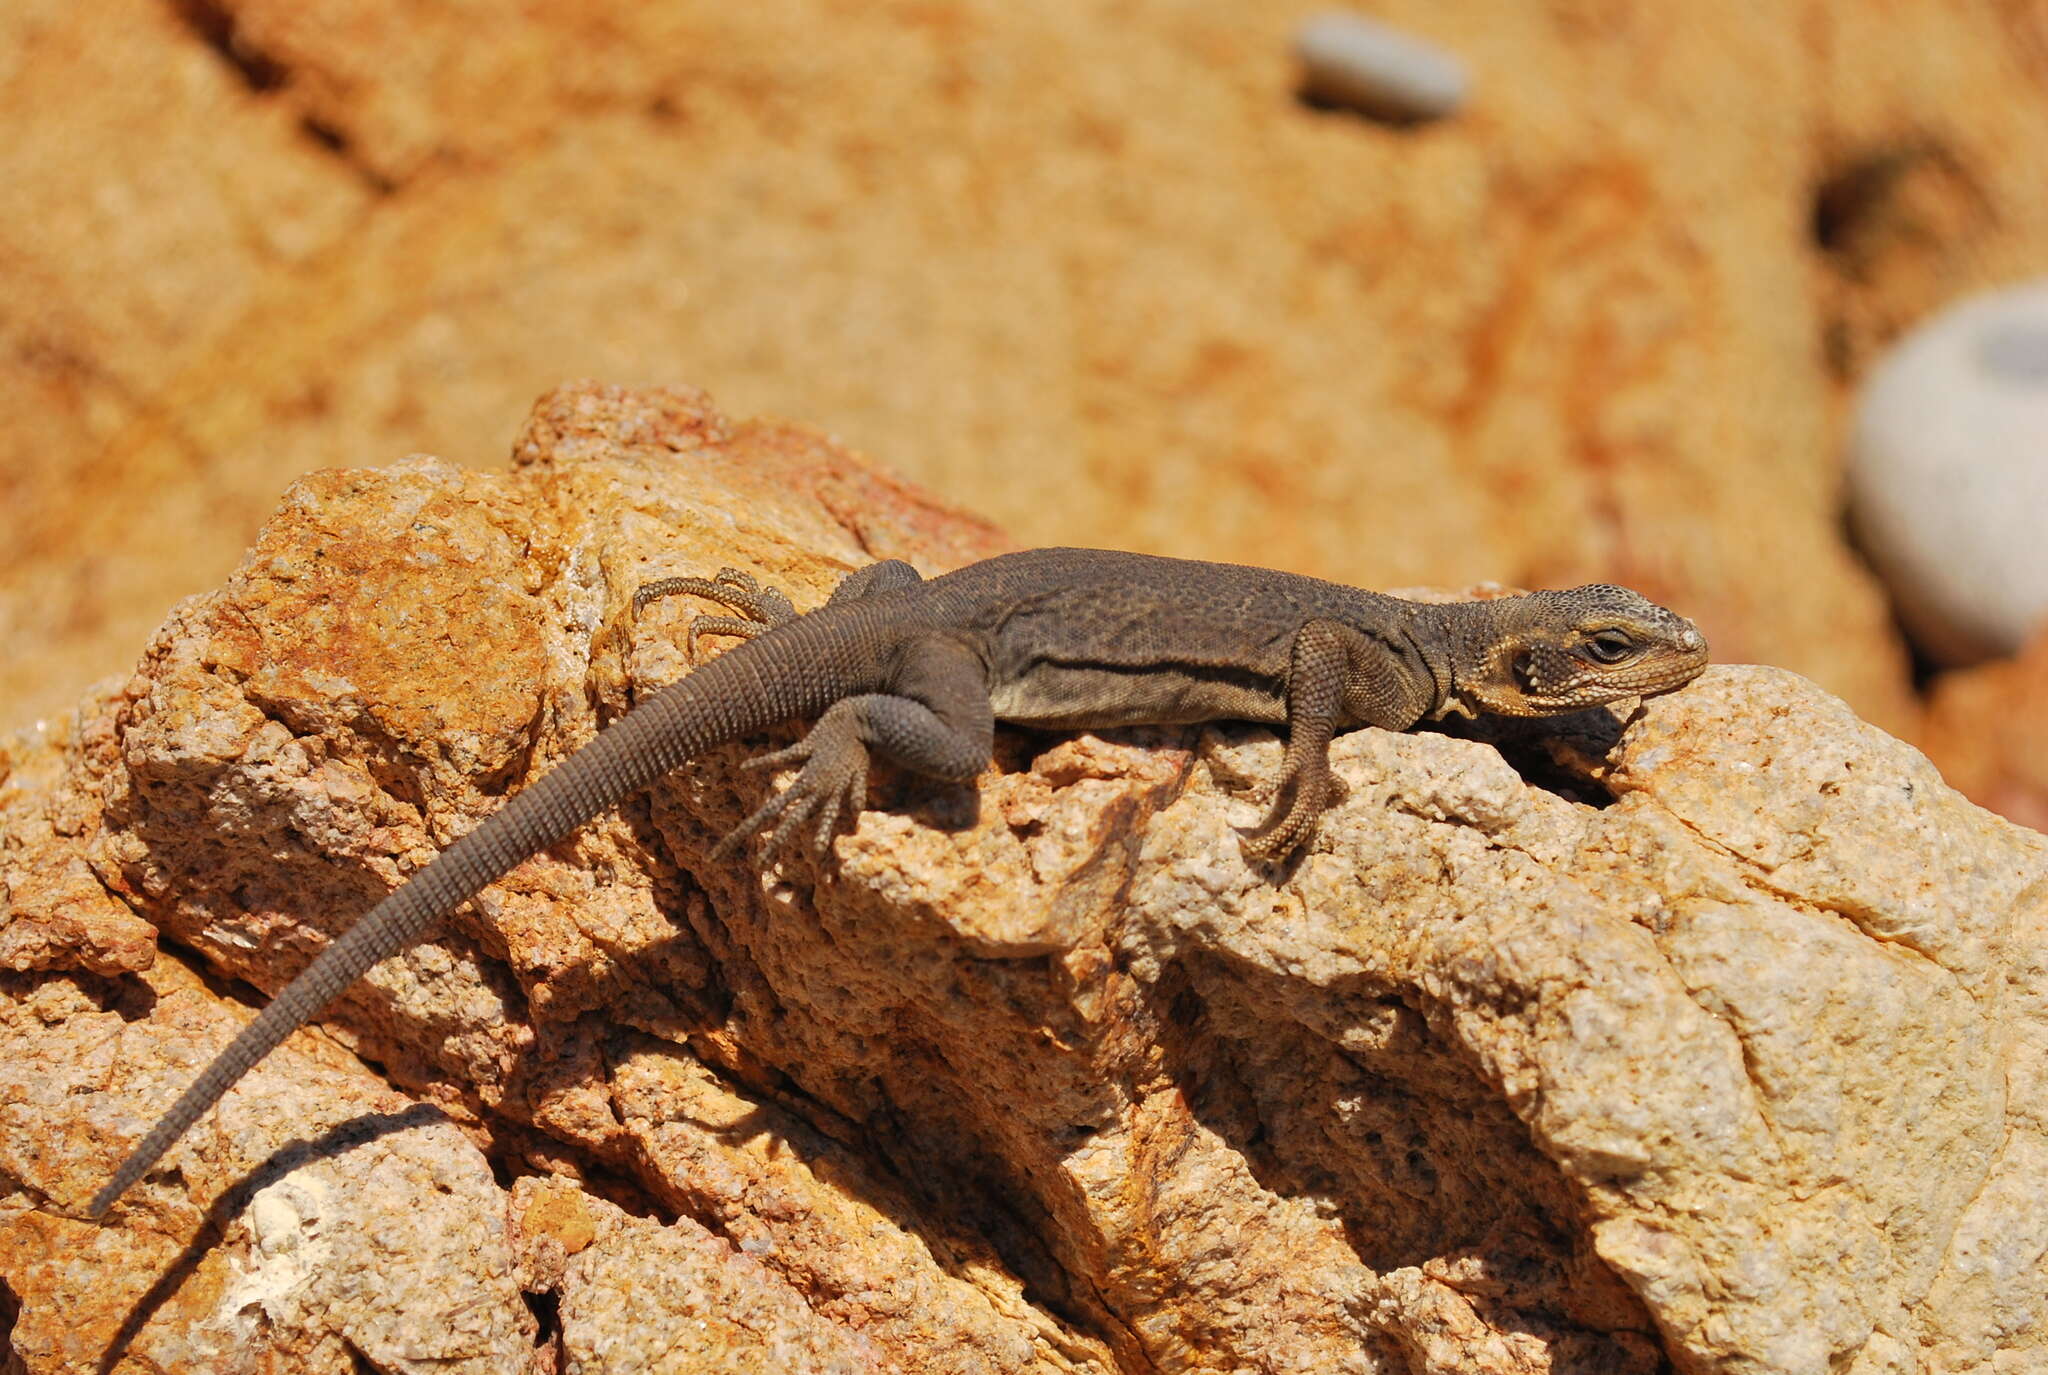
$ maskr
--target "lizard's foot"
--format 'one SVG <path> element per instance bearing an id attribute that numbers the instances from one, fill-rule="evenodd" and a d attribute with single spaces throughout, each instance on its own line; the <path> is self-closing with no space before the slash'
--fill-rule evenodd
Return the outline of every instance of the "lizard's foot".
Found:
<path id="1" fill-rule="evenodd" d="M 746 571 L 727 566 L 713 578 L 671 577 L 640 586 L 633 596 L 633 609 L 636 617 L 648 603 L 665 596 L 686 593 L 702 596 L 741 613 L 736 616 L 693 616 L 686 632 L 686 656 L 692 664 L 698 662 L 697 642 L 704 634 L 721 634 L 750 639 L 798 615 L 788 597 L 778 589 L 761 583 Z"/>
<path id="2" fill-rule="evenodd" d="M 774 769 L 801 762 L 803 767 L 788 787 L 772 795 L 713 848 L 713 859 L 729 857 L 753 834 L 773 820 L 774 828 L 762 844 L 761 859 L 764 864 L 808 826 L 808 842 L 814 859 L 822 860 L 828 852 L 841 818 L 856 820 L 865 802 L 869 752 L 857 735 L 853 718 L 834 707 L 796 745 L 748 760 L 742 767 L 750 771 Z"/>
<path id="3" fill-rule="evenodd" d="M 1266 817 L 1256 826 L 1242 834 L 1242 846 L 1247 857 L 1256 863 L 1273 863 L 1287 859 L 1313 836 L 1320 818 L 1333 799 L 1335 784 L 1326 766 L 1304 765 L 1285 774 Z"/>

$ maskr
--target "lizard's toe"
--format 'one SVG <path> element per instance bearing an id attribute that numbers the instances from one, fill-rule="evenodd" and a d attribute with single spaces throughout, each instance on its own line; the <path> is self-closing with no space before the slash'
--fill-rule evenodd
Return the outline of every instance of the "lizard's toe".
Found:
<path id="1" fill-rule="evenodd" d="M 1275 863 L 1289 858 L 1312 834 L 1316 826 L 1313 817 L 1306 820 L 1291 816 L 1278 825 L 1270 826 L 1264 824 L 1242 833 L 1242 848 L 1247 858 L 1256 863 Z"/>
<path id="2" fill-rule="evenodd" d="M 1284 779 L 1268 813 L 1257 825 L 1242 834 L 1242 845 L 1246 856 L 1255 862 L 1278 862 L 1290 856 L 1312 837 L 1334 791 L 1334 782 L 1327 773 L 1305 768 Z"/>
<path id="3" fill-rule="evenodd" d="M 812 751 L 808 737 L 783 749 L 751 757 L 740 764 L 741 771 L 750 772 L 778 769 L 791 764 L 807 764 L 812 756 Z"/>
<path id="4" fill-rule="evenodd" d="M 712 859 L 722 860 L 731 857 L 743 847 L 748 838 L 782 814 L 790 800 L 790 792 L 786 791 L 774 792 L 717 843 L 712 852 Z"/>
<path id="5" fill-rule="evenodd" d="M 828 853 L 843 816 L 855 825 L 866 800 L 867 767 L 864 756 L 849 760 L 835 771 L 837 777 L 833 779 L 820 778 L 821 795 L 816 806 L 817 816 L 813 834 L 813 854 L 821 858 Z"/>
<path id="6" fill-rule="evenodd" d="M 842 744 L 829 737 L 822 748 L 814 743 L 815 734 L 783 750 L 749 759 L 742 767 L 754 771 L 800 762 L 804 766 L 787 787 L 769 797 L 714 850 L 714 858 L 731 854 L 751 835 L 773 822 L 773 829 L 762 844 L 761 859 L 765 864 L 808 828 L 811 854 L 822 860 L 828 853 L 842 817 L 857 817 L 866 793 L 867 763 L 865 750 L 856 743 Z"/>
<path id="7" fill-rule="evenodd" d="M 816 805 L 813 800 L 804 799 L 782 808 L 780 817 L 772 832 L 765 839 L 761 848 L 761 859 L 764 864 L 771 862 L 802 829 Z M 789 792 L 785 792 L 782 796 L 787 799 Z"/>
<path id="8" fill-rule="evenodd" d="M 720 568 L 710 581 L 716 584 L 742 592 L 750 596 L 758 594 L 764 590 L 764 586 L 756 577 L 746 570 L 730 566 Z"/>

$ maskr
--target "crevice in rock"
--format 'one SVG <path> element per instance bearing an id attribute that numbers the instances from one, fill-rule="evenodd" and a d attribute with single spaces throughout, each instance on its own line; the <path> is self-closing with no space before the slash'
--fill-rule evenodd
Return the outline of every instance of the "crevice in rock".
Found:
<path id="1" fill-rule="evenodd" d="M 944 1097 L 943 1084 L 960 1082 L 968 1072 L 948 1060 L 937 1041 L 908 1028 L 890 1039 L 904 1048 L 917 1041 L 925 1047 L 926 1073 L 896 1074 L 876 1086 L 884 1101 L 859 1122 L 859 1141 L 838 1143 L 862 1164 L 877 1185 L 894 1190 L 912 1208 L 892 1220 L 924 1241 L 935 1262 L 951 1277 L 975 1284 L 969 1250 L 979 1243 L 1019 1281 L 1024 1299 L 1074 1330 L 1092 1334 L 1100 1315 L 1073 1297 L 1088 1281 L 1064 1268 L 1047 1240 L 1059 1230 L 1029 1180 L 1014 1173 L 1004 1149 L 984 1139 L 985 1123 L 935 1111 L 929 1095 L 921 1101 L 908 1079 Z M 774 1103 L 820 1131 L 813 1113 L 837 1114 L 793 1081 Z"/>
<path id="2" fill-rule="evenodd" d="M 553 1288 L 536 1292 L 525 1292 L 523 1297 L 536 1322 L 535 1348 L 544 1348 L 558 1341 L 561 1333 L 560 1310 L 560 1293 Z"/>
<path id="3" fill-rule="evenodd" d="M 180 22 L 225 63 L 251 92 L 262 94 L 278 90 L 288 81 L 288 71 L 283 65 L 241 38 L 230 6 L 219 0 L 171 0 L 171 10 Z"/>
<path id="4" fill-rule="evenodd" d="M 21 1000 L 30 997 L 38 986 L 54 980 L 69 981 L 98 1011 L 115 1013 L 126 1024 L 147 1020 L 156 1006 L 156 994 L 142 979 L 130 974 L 98 974 L 79 968 L 66 968 L 16 971 L 0 969 L 0 1000 Z"/>
<path id="5" fill-rule="evenodd" d="M 19 1297 L 4 1280 L 0 1278 L 0 1349 L 5 1351 L 7 1358 L 5 1362 L 0 1364 L 0 1375 L 8 1375 L 23 1368 L 12 1348 L 12 1334 L 19 1319 L 21 1308 Z"/>
<path id="6" fill-rule="evenodd" d="M 169 0 L 169 9 L 176 20 L 223 63 L 251 94 L 263 97 L 288 96 L 294 74 L 288 64 L 250 40 L 238 24 L 233 5 L 226 0 Z M 393 179 L 359 154 L 345 130 L 321 114 L 300 110 L 298 124 L 305 137 L 325 155 L 337 159 L 380 196 L 395 188 Z"/>
<path id="7" fill-rule="evenodd" d="M 260 1011 L 270 1000 L 270 995 L 252 983 L 214 967 L 200 949 L 187 943 L 162 927 L 158 927 L 157 942 L 159 959 L 167 957 L 185 967 L 216 998 L 237 1004 L 253 1014 Z"/>
<path id="8" fill-rule="evenodd" d="M 1089 1276 L 1067 1269 L 1047 1240 L 1057 1235 L 1058 1225 L 1026 1181 L 1008 1177 L 1002 1170 L 976 1168 L 973 1161 L 999 1159 L 991 1152 L 948 1153 L 947 1145 L 934 1150 L 929 1136 L 902 1123 L 884 1139 L 874 1139 L 862 1154 L 881 1178 L 894 1185 L 917 1205 L 917 1215 L 899 1220 L 926 1243 L 938 1265 L 953 1278 L 974 1284 L 975 1276 L 946 1233 L 981 1242 L 1019 1284 L 1021 1298 L 1069 1330 L 1115 1345 L 1105 1327 L 1122 1317 L 1103 1303 Z M 958 1160 L 956 1166 L 938 1172 L 934 1160 Z"/>
<path id="9" fill-rule="evenodd" d="M 1496 746 L 1505 761 L 1527 785 L 1569 801 L 1597 809 L 1605 809 L 1617 801 L 1616 795 L 1599 780 L 1570 766 L 1571 754 L 1555 740 L 1526 739 L 1502 742 Z"/>
<path id="10" fill-rule="evenodd" d="M 1696 988 L 1686 976 L 1687 971 L 1675 960 L 1670 967 L 1686 999 L 1703 1017 L 1725 1029 L 1735 1045 L 1742 1064 L 1744 1082 L 1749 1090 L 1757 1121 L 1771 1143 L 1775 1164 L 1796 1158 L 1798 1152 L 1789 1150 L 1772 1111 L 1776 1101 L 1765 1085 L 1751 1029 L 1738 1012 L 1711 996 L 1710 989 Z"/>
<path id="11" fill-rule="evenodd" d="M 1611 710 L 1601 708 L 1553 718 L 1516 718 L 1490 715 L 1476 720 L 1454 719 L 1418 728 L 1491 745 L 1527 785 L 1576 803 L 1602 810 L 1617 801 L 1617 795 L 1591 772 L 1591 766 L 1606 759 L 1618 745 L 1626 725 Z"/>
<path id="12" fill-rule="evenodd" d="M 1995 225 L 1996 213 L 1987 191 L 1956 151 L 1928 133 L 1905 130 L 1885 140 L 1823 154 L 1809 204 L 1808 237 L 1828 272 L 1822 281 L 1821 352 L 1829 371 L 1842 383 L 1858 378 L 1897 335 L 1949 297 L 1966 273 L 1969 242 Z"/>
<path id="13" fill-rule="evenodd" d="M 1034 1151 L 1017 1160 L 1016 1124 L 990 1122 L 971 1109 L 976 1095 L 962 1091 L 981 1071 L 950 1056 L 949 1028 L 925 1024 L 915 1001 L 901 1008 L 896 1026 L 870 1033 L 891 1051 L 883 1061 L 833 1072 L 802 1048 L 806 1038 L 792 1027 L 810 1014 L 801 1004 L 788 1008 L 791 1026 L 782 1028 L 777 996 L 736 996 L 734 1005 L 746 1009 L 726 1029 L 762 1057 L 744 1073 L 717 1055 L 698 1058 L 740 1096 L 752 1099 L 818 1136 L 858 1168 L 829 1170 L 835 1187 L 875 1208 L 896 1227 L 921 1239 L 933 1263 L 953 1280 L 984 1289 L 983 1271 L 1000 1267 L 1019 1284 L 1019 1297 L 1064 1330 L 1115 1349 L 1135 1350 L 1123 1316 L 1101 1302 L 1092 1273 L 1062 1245 L 1063 1222 L 1034 1172 L 1050 1160 Z M 979 1003 L 1036 999 L 1053 976 L 1046 961 L 996 962 L 971 966 L 963 996 Z M 727 985 L 773 987 L 738 946 L 718 950 Z M 684 1202 L 684 1209 L 713 1232 L 727 1235 L 733 1202 L 709 1196 Z M 1104 1126 L 1112 1115 L 1111 1091 L 1103 1086 L 1094 1105 Z M 791 1129 L 789 1148 L 804 1151 L 803 1132 Z M 784 926 L 804 919 L 787 910 L 775 919 Z M 759 1072 L 781 1064 L 771 1083 Z M 692 917 L 711 926 L 722 924 L 706 915 Z"/>

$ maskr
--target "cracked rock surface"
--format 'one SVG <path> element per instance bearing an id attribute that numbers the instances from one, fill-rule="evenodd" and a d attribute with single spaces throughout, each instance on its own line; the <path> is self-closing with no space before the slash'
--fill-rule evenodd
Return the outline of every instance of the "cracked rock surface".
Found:
<path id="1" fill-rule="evenodd" d="M 1546 729 L 1341 736 L 1332 758 L 1347 795 L 1291 869 L 1248 867 L 1236 834 L 1260 815 L 1282 748 L 1273 731 L 1235 726 L 1063 736 L 1005 730 L 977 792 L 882 775 L 832 864 L 712 862 L 709 848 L 773 784 L 736 766 L 786 733 L 715 751 L 488 890 L 435 939 L 387 963 L 242 1082 L 99 1227 L 75 1215 L 127 1147 L 235 1025 L 371 901 L 651 688 L 683 673 L 688 597 L 630 612 L 633 589 L 658 577 L 741 566 L 813 606 L 848 567 L 897 556 L 932 571 L 1000 549 L 1000 538 L 809 431 L 722 418 L 700 394 L 577 386 L 542 399 L 504 476 L 417 461 L 302 480 L 224 588 L 176 607 L 130 681 L 0 755 L 0 1309 L 19 1371 L 197 1371 L 1630 1372 L 2008 1372 L 2048 1356 L 2048 840 L 1968 804 L 1919 755 L 1789 673 L 1720 666 L 1684 691 Z"/>

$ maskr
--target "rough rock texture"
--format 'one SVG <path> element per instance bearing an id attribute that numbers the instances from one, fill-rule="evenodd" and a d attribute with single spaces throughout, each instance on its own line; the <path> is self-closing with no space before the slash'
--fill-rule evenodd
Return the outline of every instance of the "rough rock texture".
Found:
<path id="1" fill-rule="evenodd" d="M 831 868 L 710 863 L 709 844 L 770 786 L 722 749 L 491 889 L 438 939 L 390 963 L 226 1100 L 98 1230 L 68 1217 L 242 1009 L 180 960 L 272 990 L 373 897 L 650 686 L 680 673 L 686 598 L 629 616 L 639 582 L 737 563 L 815 603 L 842 567 L 894 555 L 934 568 L 988 551 L 996 539 L 808 433 L 725 421 L 696 396 L 579 387 L 543 400 L 505 477 L 422 461 L 301 481 L 225 588 L 179 607 L 130 683 L 0 760 L 1 947 L 21 953 L 0 994 L 0 1267 L 22 1370 L 89 1371 L 118 1332 L 139 1369 L 628 1371 L 1469 1372 L 2007 1372 L 2048 1361 L 2048 843 L 1960 799 L 1920 756 L 1789 673 L 1728 666 L 1638 710 L 1573 718 L 1554 736 L 1351 733 L 1333 751 L 1348 796 L 1291 871 L 1248 869 L 1235 834 L 1260 814 L 1281 742 L 1255 727 L 1059 737 L 1006 731 L 978 794 L 883 778 Z M 222 1365 L 224 1333 L 257 1342 L 244 1367 Z M 138 918 L 175 942 L 149 968 Z"/>
<path id="2" fill-rule="evenodd" d="M 528 1177 L 516 1181 L 509 1204 L 527 1239 L 529 1288 L 559 1294 L 561 1365 L 584 1375 L 634 1375 L 653 1370 L 789 1372 L 793 1375 L 843 1375 L 892 1369 L 883 1345 L 834 1323 L 755 1252 L 772 1248 L 736 1246 L 685 1216 L 667 1224 L 634 1216 L 571 1185 Z"/>
<path id="3" fill-rule="evenodd" d="M 14 0 L 0 8 L 0 109 L 12 134 L 0 209 L 0 295 L 34 305 L 0 317 L 0 506 L 10 518 L 0 584 L 0 723 L 58 712 L 89 679 L 123 673 L 173 597 L 219 583 L 292 477 L 423 449 L 472 465 L 495 461 L 529 398 L 569 376 L 699 381 L 740 408 L 828 425 L 1033 543 L 1074 542 L 1268 562 L 1369 585 L 1573 582 L 1595 574 L 1644 586 L 1700 617 L 1726 656 L 1795 667 L 1894 727 L 1908 719 L 1905 664 L 1875 588 L 1844 552 L 1835 519 L 1839 395 L 1879 344 L 1959 292 L 2039 271 L 2048 237 L 2048 187 L 2035 154 L 2048 109 L 2048 31 L 2039 6 L 2000 0 L 1637 7 L 1606 0 L 1375 0 L 1372 15 L 1449 47 L 1473 72 L 1475 99 L 1451 122 L 1403 133 L 1297 103 L 1289 34 L 1312 6 L 1053 0 L 850 5 L 819 0 L 528 0 L 514 7 L 383 0 Z"/>
<path id="4" fill-rule="evenodd" d="M 62 1215 L 82 1165 L 146 1125 L 140 1115 L 181 1088 L 248 1015 L 205 987 L 177 961 L 160 961 L 146 978 L 124 984 L 66 975 L 6 975 L 0 1008 L 0 1272 L 21 1306 L 9 1340 L 25 1371 L 90 1371 L 117 1340 L 137 1370 L 357 1372 L 356 1356 L 378 1371 L 511 1372 L 532 1365 L 535 1323 L 520 1297 L 504 1200 L 487 1164 L 439 1110 L 409 1102 L 335 1047 L 289 1048 L 252 1074 L 192 1138 L 178 1160 L 180 1188 L 143 1198 L 117 1229 Z M 299 1143 L 309 1139 L 347 1145 L 347 1154 L 320 1159 Z"/>

